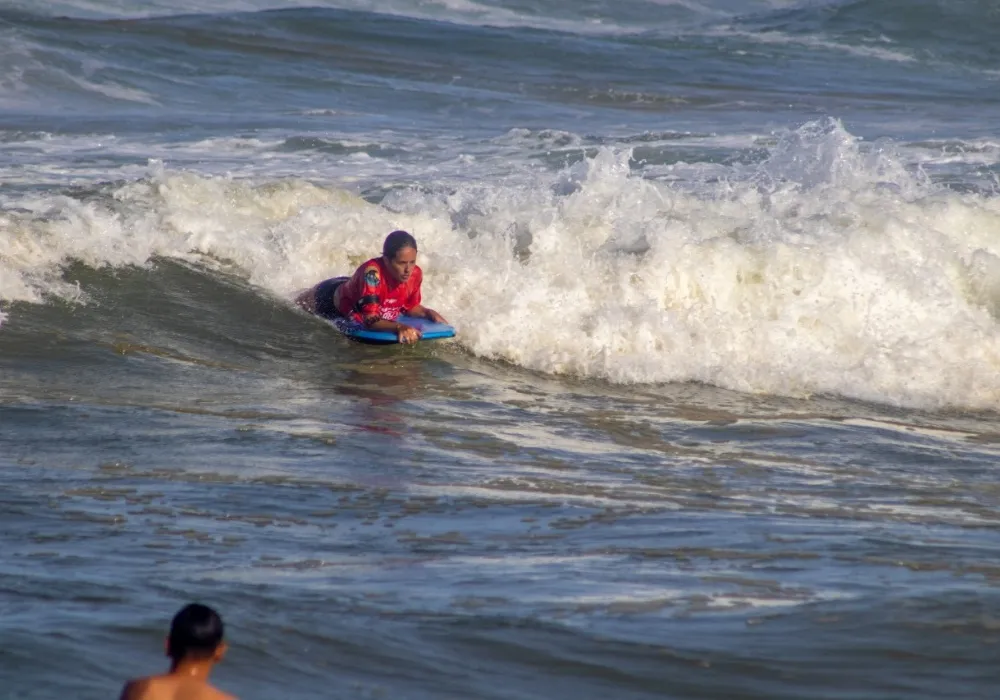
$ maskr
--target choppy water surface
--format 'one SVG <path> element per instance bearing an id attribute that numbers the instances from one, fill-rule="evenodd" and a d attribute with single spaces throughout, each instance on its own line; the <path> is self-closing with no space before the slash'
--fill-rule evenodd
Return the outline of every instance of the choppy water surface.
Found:
<path id="1" fill-rule="evenodd" d="M 243 698 L 991 698 L 998 686 L 1000 547 L 1000 224 L 996 12 L 991 3 L 763 2 L 313 2 L 148 3 L 70 0 L 47 4 L 6 2 L 0 17 L 0 698 L 113 697 L 126 677 L 161 669 L 164 628 L 177 607 L 196 598 L 222 611 L 233 647 L 216 680 Z M 419 238 L 427 301 L 458 326 L 457 339 L 403 348 L 360 347 L 291 307 L 294 292 L 373 256 L 386 232 L 403 226 Z"/>

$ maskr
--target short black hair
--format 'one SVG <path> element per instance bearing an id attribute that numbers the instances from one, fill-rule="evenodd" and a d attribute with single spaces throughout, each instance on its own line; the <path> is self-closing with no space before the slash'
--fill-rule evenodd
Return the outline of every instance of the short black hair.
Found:
<path id="1" fill-rule="evenodd" d="M 224 630 L 222 619 L 215 610 L 202 604 L 192 603 L 181 609 L 173 618 L 169 634 L 167 653 L 175 662 L 189 657 L 200 658 L 207 658 L 215 652 L 223 640 Z"/>
<path id="2" fill-rule="evenodd" d="M 409 233 L 403 230 L 397 230 L 390 233 L 386 238 L 383 245 L 383 255 L 390 260 L 394 259 L 397 252 L 404 248 L 411 247 L 417 251 L 417 243 L 414 237 Z"/>

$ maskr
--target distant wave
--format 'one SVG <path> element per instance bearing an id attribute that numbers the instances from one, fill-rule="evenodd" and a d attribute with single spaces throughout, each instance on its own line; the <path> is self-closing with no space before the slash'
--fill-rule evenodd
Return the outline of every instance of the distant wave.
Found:
<path id="1" fill-rule="evenodd" d="M 712 10 L 709 3 L 640 1 L 634 8 L 620 3 L 594 4 L 578 9 L 574 5 L 552 0 L 539 0 L 533 8 L 526 9 L 520 2 L 506 8 L 503 2 L 464 0 L 390 0 L 374 3 L 369 0 L 315 0 L 299 2 L 292 0 L 221 0 L 208 6 L 197 0 L 152 0 L 145 2 L 122 0 L 115 4 L 85 0 L 57 0 L 40 7 L 34 2 L 21 0 L 7 6 L 16 10 L 38 16 L 67 16 L 90 20 L 121 19 L 137 20 L 195 15 L 229 16 L 239 14 L 253 14 L 336 11 L 372 13 L 405 18 L 483 27 L 522 28 L 590 35 L 633 33 L 707 17 L 729 16 L 730 13 Z"/>
<path id="2" fill-rule="evenodd" d="M 733 25 L 737 30 L 757 33 L 762 40 L 814 42 L 819 46 L 838 47 L 890 60 L 921 60 L 951 63 L 979 69 L 994 69 L 1000 62 L 1000 50 L 994 38 L 1000 33 L 1000 7 L 990 0 L 968 0 L 960 2 L 944 0 L 854 0 L 822 3 L 801 2 L 786 9 L 743 15 Z"/>

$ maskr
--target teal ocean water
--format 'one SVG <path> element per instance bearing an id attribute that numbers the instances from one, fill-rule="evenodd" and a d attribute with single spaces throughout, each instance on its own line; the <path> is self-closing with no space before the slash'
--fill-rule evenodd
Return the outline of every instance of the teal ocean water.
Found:
<path id="1" fill-rule="evenodd" d="M 581 699 L 881 699 L 994 698 L 1000 680 L 1000 190 L 1000 11 L 993 2 L 768 0 L 344 0 L 284 0 L 0 2 L 0 699 L 114 697 L 125 678 L 163 668 L 162 637 L 174 610 L 195 599 L 223 613 L 232 649 L 215 678 L 240 698 Z M 425 300 L 457 326 L 457 338 L 404 348 L 358 346 L 291 305 L 295 292 L 371 258 L 391 229 L 407 228 L 419 241 Z"/>

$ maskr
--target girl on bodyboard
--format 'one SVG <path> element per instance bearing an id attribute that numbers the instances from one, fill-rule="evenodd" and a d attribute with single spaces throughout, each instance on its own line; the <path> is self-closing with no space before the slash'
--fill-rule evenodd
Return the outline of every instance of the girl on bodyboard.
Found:
<path id="1" fill-rule="evenodd" d="M 418 243 L 407 231 L 397 230 L 389 234 L 384 241 L 382 256 L 365 261 L 350 277 L 337 277 L 325 280 L 298 295 L 295 303 L 305 310 L 331 321 L 340 330 L 350 337 L 367 342 L 397 342 L 407 344 L 415 343 L 423 337 L 429 338 L 452 337 L 455 331 L 439 313 L 421 304 L 422 271 L 416 264 Z"/>

